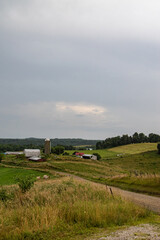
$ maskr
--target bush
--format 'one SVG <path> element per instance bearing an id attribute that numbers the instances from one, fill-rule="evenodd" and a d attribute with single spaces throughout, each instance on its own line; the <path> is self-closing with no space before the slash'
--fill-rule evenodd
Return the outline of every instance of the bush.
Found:
<path id="1" fill-rule="evenodd" d="M 21 160 L 25 160 L 26 159 L 25 154 L 19 154 L 18 156 L 17 154 L 17 159 Z"/>
<path id="2" fill-rule="evenodd" d="M 0 154 L 0 162 L 5 158 L 5 154 L 1 153 Z"/>
<path id="3" fill-rule="evenodd" d="M 12 199 L 13 195 L 8 193 L 7 194 L 7 190 L 3 188 L 1 188 L 0 191 L 0 199 L 1 201 L 6 202 L 8 200 Z"/>
<path id="4" fill-rule="evenodd" d="M 33 185 L 34 185 L 35 180 L 36 179 L 30 176 L 25 176 L 27 177 L 20 178 L 16 178 L 16 182 L 17 182 L 20 189 L 22 193 L 24 193 L 30 190 Z"/>
<path id="5" fill-rule="evenodd" d="M 93 153 L 93 155 L 97 156 L 97 160 L 100 160 L 101 158 L 100 154 L 98 153 Z"/>
<path id="6" fill-rule="evenodd" d="M 70 154 L 68 152 L 64 152 L 63 154 L 64 156 L 68 156 Z"/>
<path id="7" fill-rule="evenodd" d="M 52 147 L 51 149 L 51 153 L 59 155 L 64 153 L 65 148 L 62 146 L 55 146 L 57 147 Z"/>
<path id="8" fill-rule="evenodd" d="M 157 146 L 158 152 L 160 155 L 160 144 L 159 142 Z"/>

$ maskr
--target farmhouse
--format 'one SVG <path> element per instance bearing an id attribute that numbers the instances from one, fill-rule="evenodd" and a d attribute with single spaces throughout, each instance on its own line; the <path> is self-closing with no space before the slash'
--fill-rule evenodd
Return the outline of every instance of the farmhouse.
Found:
<path id="1" fill-rule="evenodd" d="M 25 158 L 26 156 L 27 158 L 34 157 L 38 157 L 39 159 L 40 155 L 40 150 L 38 149 L 24 149 Z"/>
<path id="2" fill-rule="evenodd" d="M 85 154 L 81 152 L 74 152 L 73 155 L 81 157 Z"/>
<path id="3" fill-rule="evenodd" d="M 83 153 L 78 152 L 74 154 L 77 156 L 81 156 L 80 157 L 84 155 L 84 153 Z"/>

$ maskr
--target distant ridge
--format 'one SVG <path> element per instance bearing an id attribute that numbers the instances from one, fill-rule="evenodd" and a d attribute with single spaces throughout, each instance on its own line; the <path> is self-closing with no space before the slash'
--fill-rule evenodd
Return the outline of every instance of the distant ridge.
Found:
<path id="1" fill-rule="evenodd" d="M 69 146 L 73 146 L 90 145 L 96 145 L 97 141 L 98 142 L 102 140 L 90 140 L 78 138 L 54 138 L 56 139 L 51 139 L 51 142 L 52 146 L 60 145 Z M 18 138 L 0 138 L 0 144 L 5 145 L 9 144 L 18 145 L 29 145 L 33 144 L 35 146 L 39 146 L 44 145 L 44 142 L 45 138 L 39 138 L 29 137 L 31 138 L 26 138 L 22 139 Z"/>

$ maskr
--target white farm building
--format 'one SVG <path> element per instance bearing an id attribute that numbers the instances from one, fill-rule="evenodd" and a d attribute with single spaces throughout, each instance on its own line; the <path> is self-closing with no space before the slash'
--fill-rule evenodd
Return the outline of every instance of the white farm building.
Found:
<path id="1" fill-rule="evenodd" d="M 39 159 L 40 155 L 40 149 L 24 149 L 25 158 L 26 157 L 28 158 L 33 157 L 38 157 Z"/>

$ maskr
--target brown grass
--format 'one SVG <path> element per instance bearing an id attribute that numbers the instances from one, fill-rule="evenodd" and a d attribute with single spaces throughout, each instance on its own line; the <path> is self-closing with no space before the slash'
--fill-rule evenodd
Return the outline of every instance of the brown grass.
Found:
<path id="1" fill-rule="evenodd" d="M 67 178 L 64 179 L 52 180 L 41 182 L 35 184 L 34 188 L 25 194 L 20 193 L 17 187 L 13 187 L 7 188 L 7 191 L 14 192 L 14 198 L 6 202 L 0 202 L 0 239 L 24 239 L 25 234 L 28 234 L 25 239 L 40 239 L 32 237 L 36 234 L 46 232 L 50 230 L 50 235 L 46 238 L 42 239 L 59 239 L 59 233 L 56 229 L 60 226 L 63 228 L 68 225 L 74 229 L 77 224 L 82 226 L 82 228 L 115 226 L 137 222 L 135 221 L 149 216 L 149 212 L 129 202 L 125 201 L 118 197 L 114 196 L 114 198 L 107 192 L 105 186 L 100 186 L 96 184 L 91 184 L 78 180 L 74 180 Z M 62 235 L 61 239 L 63 239 Z"/>

